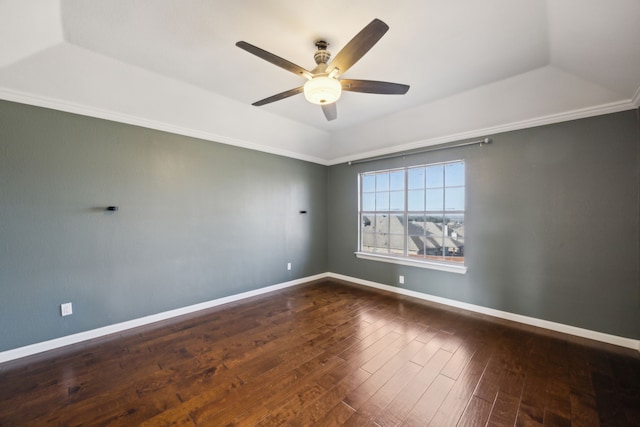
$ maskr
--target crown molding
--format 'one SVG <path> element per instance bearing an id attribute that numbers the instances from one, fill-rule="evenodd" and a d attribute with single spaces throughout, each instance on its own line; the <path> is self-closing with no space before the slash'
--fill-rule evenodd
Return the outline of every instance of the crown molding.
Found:
<path id="1" fill-rule="evenodd" d="M 239 139 L 193 129 L 113 111 L 27 93 L 0 87 L 0 99 L 25 104 L 91 117 L 113 121 L 195 138 L 291 158 L 327 166 L 331 166 L 356 160 L 398 153 L 456 141 L 487 136 L 500 133 L 608 114 L 639 108 L 640 104 L 640 87 L 631 99 L 590 107 L 484 128 L 426 139 L 386 148 L 359 153 L 332 159 L 327 159 L 255 143 Z"/>
<path id="2" fill-rule="evenodd" d="M 604 104 L 530 119 L 484 128 L 417 141 L 395 146 L 337 158 L 328 161 L 328 165 L 335 165 L 357 160 L 399 153 L 441 144 L 475 138 L 484 137 L 501 133 L 563 122 L 636 109 L 640 100 L 640 87 L 633 99 Z"/>
<path id="3" fill-rule="evenodd" d="M 0 99 L 25 104 L 106 120 L 118 122 L 142 127 L 175 134 L 248 149 L 324 165 L 328 165 L 326 159 L 264 145 L 252 142 L 174 125 L 169 123 L 152 120 L 141 117 L 67 101 L 60 100 L 13 90 L 5 88 L 0 88 Z"/>

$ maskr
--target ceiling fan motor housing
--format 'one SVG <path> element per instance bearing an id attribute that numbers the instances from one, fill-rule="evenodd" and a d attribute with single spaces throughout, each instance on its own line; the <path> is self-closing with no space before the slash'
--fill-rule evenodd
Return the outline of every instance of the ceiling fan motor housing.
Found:
<path id="1" fill-rule="evenodd" d="M 330 51 L 326 50 L 329 44 L 325 41 L 320 40 L 315 43 L 317 50 L 314 55 L 314 59 L 317 64 L 328 64 L 329 61 L 331 57 Z"/>

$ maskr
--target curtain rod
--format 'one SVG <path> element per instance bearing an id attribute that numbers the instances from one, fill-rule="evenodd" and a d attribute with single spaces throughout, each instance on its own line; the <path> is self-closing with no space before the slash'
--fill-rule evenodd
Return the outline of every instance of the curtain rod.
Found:
<path id="1" fill-rule="evenodd" d="M 362 163 L 374 161 L 394 158 L 424 153 L 426 152 L 437 151 L 446 149 L 479 144 L 480 146 L 491 143 L 491 140 L 489 138 L 485 138 L 480 140 L 465 142 L 453 145 L 447 145 L 443 144 L 420 150 L 416 151 L 402 152 L 392 154 L 349 161 L 347 165 L 352 165 Z"/>

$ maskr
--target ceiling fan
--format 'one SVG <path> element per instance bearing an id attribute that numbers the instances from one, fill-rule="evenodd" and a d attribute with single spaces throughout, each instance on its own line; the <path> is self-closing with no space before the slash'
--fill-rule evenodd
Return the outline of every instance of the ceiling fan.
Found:
<path id="1" fill-rule="evenodd" d="M 327 120 L 333 120 L 337 118 L 336 102 L 339 98 L 342 90 L 346 91 L 377 94 L 392 94 L 399 95 L 404 94 L 410 89 L 408 85 L 388 82 L 365 80 L 341 79 L 337 78 L 344 73 L 369 51 L 389 29 L 388 25 L 379 19 L 375 19 L 354 36 L 330 63 L 331 55 L 327 50 L 328 44 L 325 40 L 320 40 L 315 43 L 317 50 L 313 56 L 317 66 L 310 71 L 262 49 L 243 41 L 236 42 L 236 46 L 290 72 L 309 79 L 304 85 L 269 97 L 253 103 L 254 106 L 259 106 L 287 98 L 300 93 L 304 93 L 306 99 L 310 102 L 321 106 Z"/>

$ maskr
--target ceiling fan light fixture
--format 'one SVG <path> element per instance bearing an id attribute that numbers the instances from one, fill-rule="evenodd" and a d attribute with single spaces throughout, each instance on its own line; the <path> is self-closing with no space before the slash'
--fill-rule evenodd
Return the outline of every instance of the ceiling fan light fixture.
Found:
<path id="1" fill-rule="evenodd" d="M 404 94 L 410 89 L 408 85 L 380 81 L 364 80 L 352 80 L 348 79 L 338 80 L 339 75 L 343 74 L 366 54 L 380 39 L 389 29 L 388 25 L 378 19 L 374 19 L 351 39 L 333 59 L 327 50 L 328 44 L 325 40 L 319 40 L 315 43 L 317 50 L 313 58 L 317 65 L 310 71 L 258 47 L 243 41 L 237 41 L 236 46 L 299 77 L 303 76 L 309 80 L 303 85 L 251 103 L 255 106 L 260 106 L 294 96 L 303 92 L 307 101 L 320 106 L 327 120 L 331 121 L 337 119 L 337 111 L 336 102 L 340 98 L 342 90 L 353 92 L 376 94 Z"/>
<path id="2" fill-rule="evenodd" d="M 326 76 L 317 76 L 307 81 L 304 85 L 304 94 L 306 99 L 310 102 L 317 105 L 327 105 L 336 102 L 340 97 L 342 89 L 341 84 L 337 79 Z"/>

